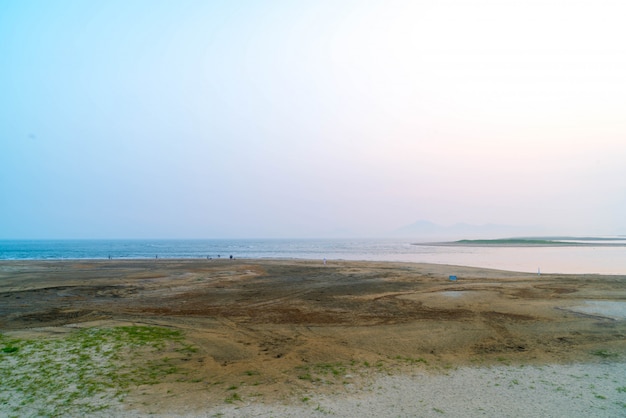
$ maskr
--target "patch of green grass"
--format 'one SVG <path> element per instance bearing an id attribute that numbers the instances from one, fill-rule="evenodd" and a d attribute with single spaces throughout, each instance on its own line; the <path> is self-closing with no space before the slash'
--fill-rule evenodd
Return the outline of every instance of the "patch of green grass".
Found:
<path id="1" fill-rule="evenodd" d="M 310 373 L 306 373 L 304 374 L 298 375 L 298 377 L 300 380 L 313 381 L 313 378 Z"/>
<path id="2" fill-rule="evenodd" d="M 255 370 L 248 370 L 244 372 L 247 376 L 253 376 L 258 375 L 261 373 Z"/>
<path id="3" fill-rule="evenodd" d="M 87 414 L 107 408 L 110 403 L 122 401 L 129 389 L 140 385 L 161 383 L 168 375 L 180 373 L 179 368 L 172 364 L 172 359 L 159 357 L 161 352 L 167 347 L 183 346 L 184 335 L 179 331 L 159 327 L 141 326 L 126 326 L 106 329 L 90 328 L 78 331 L 62 338 L 44 338 L 32 340 L 9 339 L 0 334 L 0 392 L 8 395 L 7 400 L 0 405 L 0 415 L 9 414 L 21 415 L 60 416 Z M 151 360 L 143 360 L 142 356 L 152 352 Z"/>
<path id="4" fill-rule="evenodd" d="M 306 363 L 295 367 L 295 374 L 299 380 L 314 383 L 321 383 L 329 385 L 340 384 L 346 385 L 355 384 L 358 380 L 351 380 L 355 378 L 367 378 L 372 372 L 379 372 L 383 371 L 386 364 L 381 359 L 373 365 L 367 361 L 351 359 L 345 361 L 310 363 Z M 405 361 L 421 362 L 421 359 L 409 359 Z M 373 366 L 379 370 L 369 370 Z M 397 363 L 388 362 L 387 364 L 397 364 Z"/>
<path id="5" fill-rule="evenodd" d="M 607 350 L 599 349 L 600 350 L 595 350 L 591 352 L 592 355 L 597 356 L 603 358 L 613 358 L 618 356 L 618 354 L 616 353 L 611 352 Z"/>
<path id="6" fill-rule="evenodd" d="M 235 392 L 236 393 L 232 393 L 229 397 L 228 396 L 225 400 L 226 403 L 231 404 L 237 401 L 241 401 L 242 399 L 240 395 Z"/>
<path id="7" fill-rule="evenodd" d="M 414 358 L 397 355 L 394 359 L 408 364 L 414 365 L 419 363 L 428 364 L 427 360 L 423 358 Z"/>
<path id="8" fill-rule="evenodd" d="M 331 374 L 334 376 L 338 376 L 346 372 L 346 366 L 339 362 L 335 363 L 320 363 L 314 366 L 316 371 L 323 374 Z"/>
<path id="9" fill-rule="evenodd" d="M 616 388 L 617 391 L 621 393 L 626 393 L 626 386 L 624 386 Z"/>
<path id="10" fill-rule="evenodd" d="M 331 383 L 344 376 L 347 372 L 350 365 L 339 362 L 332 363 L 318 363 L 318 364 L 299 366 L 295 368 L 302 372 L 298 374 L 298 378 L 301 380 L 313 382 L 320 382 L 323 378 L 327 383 Z"/>
<path id="11" fill-rule="evenodd" d="M 330 411 L 326 409 L 319 404 L 318 405 L 315 409 L 315 411 L 325 414 L 329 414 L 330 412 Z"/>
<path id="12" fill-rule="evenodd" d="M 198 352 L 198 348 L 194 346 L 189 344 L 181 343 L 183 346 L 175 351 L 182 353 L 187 353 L 189 354 Z"/>

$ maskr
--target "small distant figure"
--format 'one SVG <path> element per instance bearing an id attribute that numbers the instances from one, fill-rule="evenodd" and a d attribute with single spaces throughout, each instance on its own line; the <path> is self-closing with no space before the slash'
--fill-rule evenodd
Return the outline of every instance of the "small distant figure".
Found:
<path id="1" fill-rule="evenodd" d="M 219 254 L 216 256 L 219 258 L 221 258 L 221 255 Z"/>
<path id="2" fill-rule="evenodd" d="M 108 258 L 110 261 L 112 259 L 111 255 L 109 255 Z"/>
<path id="3" fill-rule="evenodd" d="M 155 255 L 155 259 L 158 259 L 158 255 Z"/>
<path id="4" fill-rule="evenodd" d="M 536 275 L 541 276 L 540 268 L 538 268 L 538 274 Z"/>
<path id="5" fill-rule="evenodd" d="M 323 265 L 326 266 L 327 262 L 326 258 L 324 257 L 323 261 Z"/>
<path id="6" fill-rule="evenodd" d="M 233 260 L 233 255 L 230 255 L 230 260 Z"/>

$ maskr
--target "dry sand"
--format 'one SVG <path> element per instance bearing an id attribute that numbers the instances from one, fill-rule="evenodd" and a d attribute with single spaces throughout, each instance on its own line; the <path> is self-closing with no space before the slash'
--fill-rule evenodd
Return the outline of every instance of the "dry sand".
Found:
<path id="1" fill-rule="evenodd" d="M 280 260 L 108 260 L 100 261 L 0 261 L 0 331 L 6 335 L 23 338 L 47 338 L 81 327 L 109 327 L 122 324 L 157 325 L 184 331 L 187 341 L 198 349 L 192 353 L 172 353 L 174 362 L 191 377 L 184 381 L 168 379 L 161 384 L 137 388 L 120 404 L 113 405 L 101 415 L 140 416 L 151 414 L 166 416 L 469 416 L 626 416 L 626 277 L 591 275 L 538 275 L 452 266 L 403 263 L 331 262 Z M 447 279 L 452 273 L 459 278 L 455 283 Z"/>

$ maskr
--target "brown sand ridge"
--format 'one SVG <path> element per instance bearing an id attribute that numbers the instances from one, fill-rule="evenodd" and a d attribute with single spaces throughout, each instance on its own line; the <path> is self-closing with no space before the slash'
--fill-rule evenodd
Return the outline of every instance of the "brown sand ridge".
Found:
<path id="1" fill-rule="evenodd" d="M 324 369 L 342 368 L 337 379 L 359 379 L 368 373 L 413 367 L 440 368 L 468 364 L 490 364 L 504 361 L 532 363 L 593 361 L 593 351 L 604 350 L 626 354 L 626 320 L 574 311 L 588 301 L 626 301 L 626 276 L 573 275 L 538 275 L 439 265 L 372 262 L 332 262 L 281 260 L 94 260 L 86 261 L 0 261 L 0 331 L 25 338 L 64 332 L 78 326 L 114 326 L 118 324 L 158 325 L 183 330 L 187 340 L 197 348 L 196 352 L 172 353 L 173 360 L 191 376 L 187 381 L 173 381 L 146 390 L 142 401 L 150 397 L 152 405 L 191 405 L 202 393 L 202 402 L 224 399 L 229 387 L 236 385 L 241 396 L 273 398 L 314 390 L 337 390 L 322 382 L 334 379 L 333 373 L 324 376 Z M 458 275 L 456 283 L 448 280 L 449 273 Z"/>

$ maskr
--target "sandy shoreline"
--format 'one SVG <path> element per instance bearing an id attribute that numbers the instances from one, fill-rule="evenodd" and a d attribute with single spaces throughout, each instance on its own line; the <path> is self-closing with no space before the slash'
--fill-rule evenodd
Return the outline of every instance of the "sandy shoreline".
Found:
<path id="1" fill-rule="evenodd" d="M 310 417 L 330 416 L 347 417 L 376 417 L 387 416 L 410 417 L 437 417 L 441 416 L 470 417 L 614 417 L 626 415 L 626 363 L 595 363 L 561 365 L 523 366 L 465 367 L 438 374 L 422 373 L 404 374 L 379 377 L 356 393 L 331 396 L 327 395 L 316 396 L 304 403 L 285 405 L 276 404 L 262 405 L 251 403 L 239 406 L 214 408 L 197 415 L 202 416 L 287 416 Z"/>
<path id="2" fill-rule="evenodd" d="M 0 261 L 0 331 L 5 339 L 62 339 L 79 329 L 106 329 L 122 325 L 163 327 L 184 333 L 184 342 L 174 342 L 154 354 L 142 353 L 144 361 L 165 357 L 176 371 L 155 384 L 134 386 L 119 404 L 111 400 L 102 414 L 139 415 L 154 413 L 166 416 L 318 416 L 441 416 L 614 416 L 626 413 L 626 367 L 626 321 L 621 310 L 626 302 L 626 278 L 622 276 L 578 275 L 541 275 L 440 265 L 378 262 L 333 262 L 325 266 L 318 261 L 294 260 L 78 260 L 70 261 Z M 0 413 L 10 413 L 15 404 L 0 405 Z M 447 278 L 453 273 L 459 278 L 455 283 Z M 0 358 L 6 362 L 10 352 Z"/>

